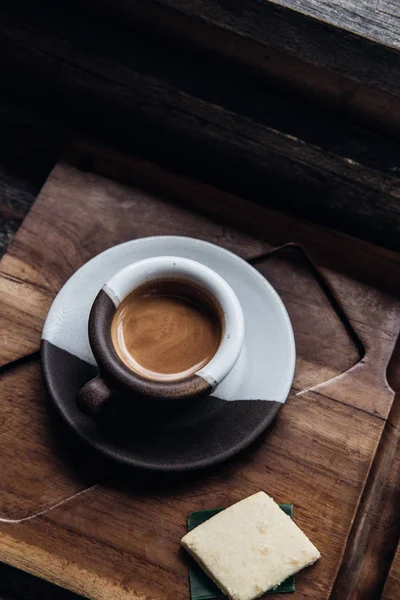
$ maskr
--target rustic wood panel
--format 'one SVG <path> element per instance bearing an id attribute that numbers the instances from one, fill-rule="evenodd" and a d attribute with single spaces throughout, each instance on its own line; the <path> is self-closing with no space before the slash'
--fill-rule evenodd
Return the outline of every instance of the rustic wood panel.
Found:
<path id="1" fill-rule="evenodd" d="M 399 24 L 400 16 L 395 0 L 383 0 L 375 5 L 367 0 L 362 3 L 352 0 L 329 0 L 321 3 L 316 0 L 284 0 L 260 2 L 256 0 L 222 2 L 211 2 L 207 0 L 159 0 L 169 7 L 210 23 L 217 27 L 231 30 L 238 34 L 297 56 L 307 62 L 329 68 L 344 74 L 348 77 L 398 95 L 399 91 L 398 72 L 398 51 L 400 47 Z"/>
<path id="2" fill-rule="evenodd" d="M 93 18 L 93 12 L 71 7 L 63 13 L 57 7 L 30 3 L 22 10 L 18 3 L 6 1 L 0 21 L 0 50 L 7 59 L 0 67 L 3 78 L 9 82 L 7 92 L 12 101 L 36 107 L 38 111 L 64 122 L 73 123 L 83 131 L 125 147 L 154 161 L 269 205 L 278 207 L 361 236 L 368 231 L 371 239 L 398 249 L 400 222 L 398 202 L 400 143 L 370 132 L 366 127 L 360 128 L 328 111 L 324 112 L 307 98 L 301 98 L 243 72 L 239 75 L 235 67 L 168 44 L 163 40 L 120 24 L 110 29 L 109 24 Z M 400 129 L 399 102 L 387 110 L 390 136 L 394 136 Z M 382 72 L 371 65 L 372 72 Z"/>
<path id="3" fill-rule="evenodd" d="M 399 254 L 347 236 L 327 228 L 321 228 L 279 212 L 262 207 L 239 196 L 167 170 L 146 160 L 99 145 L 89 141 L 79 141 L 66 148 L 64 154 L 66 162 L 77 166 L 80 170 L 93 172 L 122 182 L 141 186 L 155 193 L 169 197 L 215 219 L 249 232 L 261 239 L 268 229 L 270 245 L 280 246 L 290 239 L 306 249 L 308 254 L 315 252 L 318 256 L 318 264 L 324 267 L 332 267 L 339 260 L 345 273 L 352 279 L 358 274 L 357 284 L 364 282 L 368 285 L 397 294 L 400 290 L 400 284 L 393 278 L 388 278 L 382 270 L 398 267 Z"/>
<path id="4" fill-rule="evenodd" d="M 96 474 L 95 464 L 86 458 L 87 453 L 77 449 L 76 442 L 60 434 L 58 422 L 50 412 L 37 359 L 33 362 L 20 365 L 2 375 L 0 379 L 0 394 L 1 398 L 0 413 L 0 442 L 2 450 L 0 484 L 0 522 L 10 522 L 28 519 L 69 498 L 78 494 L 92 484 Z"/>
<path id="5" fill-rule="evenodd" d="M 250 0 L 243 2 L 212 2 L 205 0 L 190 2 L 183 0 L 132 1 L 85 0 L 98 15 L 99 8 L 108 15 L 133 25 L 144 27 L 147 32 L 163 37 L 171 43 L 180 43 L 215 57 L 231 59 L 237 68 L 243 67 L 257 76 L 268 74 L 269 81 L 289 86 L 298 93 L 306 93 L 308 99 L 317 99 L 325 105 L 331 105 L 358 120 L 367 117 L 366 123 L 388 128 L 390 122 L 388 109 L 392 104 L 395 116 L 398 112 L 398 91 L 397 78 L 399 42 L 399 12 L 393 0 L 379 2 L 335 0 L 324 2 L 286 0 L 260 3 Z M 393 81 L 394 87 L 387 87 L 388 80 Z"/>
<path id="6" fill-rule="evenodd" d="M 187 596 L 187 562 L 178 545 L 189 511 L 225 505 L 263 487 L 279 501 L 290 501 L 296 505 L 296 519 L 324 554 L 318 565 L 298 576 L 298 599 L 329 600 L 364 489 L 374 488 L 368 475 L 377 471 L 376 452 L 382 449 L 394 408 L 395 371 L 391 368 L 386 382 L 386 369 L 400 329 L 399 288 L 399 255 L 298 221 L 189 180 L 181 179 L 149 164 L 128 158 L 119 162 L 116 154 L 92 151 L 88 147 L 70 150 L 69 160 L 133 183 L 134 188 L 65 164 L 57 165 L 0 266 L 7 293 L 15 359 L 26 352 L 26 332 L 14 328 L 20 310 L 31 317 L 32 347 L 46 312 L 46 302 L 77 267 L 97 252 L 117 242 L 148 234 L 180 233 L 211 240 L 244 256 L 275 283 L 287 303 L 298 339 L 298 360 L 294 392 L 271 429 L 251 448 L 227 464 L 181 481 L 146 482 L 96 473 L 97 486 L 76 495 L 86 485 L 85 472 L 77 484 L 74 467 L 64 471 L 65 453 L 57 456 L 61 489 L 61 504 L 19 523 L 0 522 L 0 559 L 94 599 L 108 598 L 170 600 Z M 23 413 L 42 397 L 37 383 L 38 364 L 9 366 L 0 376 L 3 389 L 17 388 Z M 43 498 L 35 481 L 23 487 L 23 472 L 15 483 L 6 470 L 13 497 L 21 496 L 15 509 L 10 503 L 7 510 L 32 516 L 39 506 L 50 506 L 57 493 L 47 474 Z M 37 445 L 33 433 L 48 430 L 47 413 L 41 412 L 32 424 L 25 422 L 27 436 L 13 436 L 14 451 L 20 443 L 27 457 Z M 391 494 L 381 496 L 389 516 Z M 355 589 L 351 580 L 344 599 L 349 600 Z M 22 284 L 37 295 L 17 293 Z M 48 253 L 48 247 L 58 247 L 56 255 Z M 305 300 L 305 290 L 309 291 L 309 304 Z M 46 464 L 45 474 L 52 471 Z"/>
<path id="7" fill-rule="evenodd" d="M 362 84 L 326 67 L 322 64 L 313 64 L 300 59 L 297 53 L 291 54 L 284 50 L 271 47 L 267 38 L 262 44 L 247 31 L 238 34 L 234 28 L 224 28 L 222 23 L 217 24 L 198 16 L 193 18 L 190 11 L 183 10 L 173 2 L 160 2 L 156 0 L 115 0 L 111 3 L 107 0 L 85 0 L 91 8 L 104 13 L 107 17 L 143 30 L 149 35 L 185 49 L 186 54 L 190 49 L 211 60 L 224 61 L 228 68 L 234 67 L 239 76 L 249 75 L 267 85 L 287 90 L 298 98 L 320 107 L 323 106 L 343 115 L 350 116 L 353 122 L 362 123 L 368 128 L 384 131 L 391 136 L 399 132 L 400 118 L 397 97 L 371 86 L 368 80 Z M 280 26 L 285 26 L 285 19 Z M 283 30 L 282 37 L 286 36 Z"/>
<path id="8" fill-rule="evenodd" d="M 400 49 L 400 6 L 396 0 L 304 0 L 300 2 L 293 0 L 278 0 L 277 4 L 296 10 L 337 27 L 342 28 L 385 45 Z"/>

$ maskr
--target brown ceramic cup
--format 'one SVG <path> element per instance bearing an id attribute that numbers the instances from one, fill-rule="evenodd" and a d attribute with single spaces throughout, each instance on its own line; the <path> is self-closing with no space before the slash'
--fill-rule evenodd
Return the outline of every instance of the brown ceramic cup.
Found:
<path id="1" fill-rule="evenodd" d="M 116 397 L 123 397 L 124 402 L 137 403 L 143 408 L 180 407 L 199 398 L 209 395 L 230 372 L 238 360 L 243 345 L 244 335 L 244 318 L 240 304 L 234 292 L 224 279 L 211 269 L 195 261 L 178 257 L 157 257 L 133 263 L 115 274 L 102 288 L 94 301 L 89 318 L 89 339 L 92 351 L 99 367 L 99 376 L 90 381 L 77 393 L 77 406 L 85 413 L 91 416 L 96 416 L 104 406 L 115 402 Z M 114 347 L 111 334 L 111 325 L 118 306 L 129 294 L 144 284 L 162 280 L 175 281 L 202 289 L 212 301 L 218 311 L 220 321 L 221 336 L 218 349 L 209 361 L 199 370 L 186 377 L 166 381 L 144 377 L 127 366 L 119 357 Z"/>

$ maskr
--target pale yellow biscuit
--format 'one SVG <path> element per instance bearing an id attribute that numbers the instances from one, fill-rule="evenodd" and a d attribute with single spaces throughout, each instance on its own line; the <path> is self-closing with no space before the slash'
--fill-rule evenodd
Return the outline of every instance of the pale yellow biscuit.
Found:
<path id="1" fill-rule="evenodd" d="M 231 600 L 253 600 L 278 585 L 291 575 L 312 564 L 320 557 L 319 551 L 299 528 L 265 492 L 258 492 L 217 514 L 185 535 L 181 541 L 182 545 Z"/>

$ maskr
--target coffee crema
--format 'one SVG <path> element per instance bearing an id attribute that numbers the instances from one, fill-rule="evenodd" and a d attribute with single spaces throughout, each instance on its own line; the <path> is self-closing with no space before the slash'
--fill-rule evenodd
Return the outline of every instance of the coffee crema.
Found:
<path id="1" fill-rule="evenodd" d="M 142 376 L 153 380 L 168 381 L 183 379 L 203 368 L 216 353 L 222 337 L 222 316 L 205 291 L 187 282 L 160 279 L 142 285 L 128 295 L 118 307 L 112 321 L 111 334 L 113 345 L 120 359 L 132 370 Z"/>

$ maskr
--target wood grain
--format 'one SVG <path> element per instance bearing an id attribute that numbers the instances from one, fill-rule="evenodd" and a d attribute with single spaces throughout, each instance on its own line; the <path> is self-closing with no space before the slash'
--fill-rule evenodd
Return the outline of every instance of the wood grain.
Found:
<path id="1" fill-rule="evenodd" d="M 187 565 L 184 553 L 178 549 L 187 516 L 193 510 L 227 505 L 261 488 L 272 494 L 277 501 L 295 503 L 296 520 L 321 550 L 324 559 L 298 576 L 296 599 L 329 600 L 345 551 L 351 546 L 353 524 L 361 523 L 361 540 L 367 531 L 362 523 L 365 512 L 356 513 L 361 500 L 363 511 L 384 501 L 386 515 L 391 516 L 393 492 L 385 491 L 378 497 L 373 473 L 387 473 L 387 465 L 379 469 L 379 455 L 393 452 L 395 436 L 388 436 L 394 414 L 397 366 L 389 368 L 389 386 L 385 374 L 400 328 L 400 260 L 397 254 L 298 221 L 128 157 L 119 162 L 113 152 L 90 151 L 88 146 L 68 152 L 69 159 L 125 181 L 121 184 L 91 172 L 83 172 L 65 163 L 55 168 L 1 264 L 9 314 L 7 336 L 12 334 L 14 358 L 27 352 L 26 331 L 14 327 L 22 310 L 34 345 L 45 314 L 45 299 L 53 296 L 68 276 L 87 259 L 112 244 L 142 235 L 174 233 L 198 236 L 231 249 L 249 260 L 276 285 L 286 303 L 294 325 L 299 354 L 293 392 L 273 426 L 256 444 L 227 464 L 181 481 L 144 481 L 140 478 L 93 471 L 85 464 L 80 481 L 71 462 L 66 474 L 64 452 L 57 456 L 60 486 L 47 477 L 52 467 L 37 465 L 44 473 L 45 495 L 40 497 L 37 480 L 21 470 L 16 483 L 6 469 L 11 496 L 4 496 L 8 511 L 32 516 L 39 506 L 49 507 L 59 491 L 62 503 L 19 523 L 0 522 L 0 559 L 96 600 L 107 598 L 169 600 L 188 596 Z M 22 413 L 11 417 L 25 424 L 27 435 L 9 438 L 10 451 L 29 457 L 37 445 L 37 432 L 50 432 L 51 415 L 41 412 L 27 424 L 25 414 L 34 397 L 40 399 L 37 363 L 9 367 L 0 376 L 0 383 L 6 390 L 17 389 Z M 355 561 L 355 573 L 351 581 L 360 581 L 366 565 L 376 563 L 367 546 L 364 560 Z M 97 485 L 80 494 L 89 475 L 94 472 Z M 387 538 L 376 536 L 370 543 L 374 549 Z M 352 582 L 346 600 L 358 591 Z M 24 284 L 28 293 L 18 293 L 18 286 Z M 57 253 L 48 253 L 48 247 L 57 247 Z M 19 504 L 9 502 L 17 496 Z"/>
<path id="2" fill-rule="evenodd" d="M 90 486 L 98 475 L 95 463 L 89 461 L 76 445 L 76 441 L 65 436 L 59 429 L 58 421 L 51 412 L 45 392 L 37 358 L 34 362 L 20 365 L 4 373 L 0 379 L 0 393 L 2 401 L 0 408 L 0 441 L 2 450 L 0 484 L 0 522 L 16 522 L 30 518 L 71 497 Z"/>
<path id="3" fill-rule="evenodd" d="M 374 287 L 397 294 L 400 290 L 400 286 L 393 277 L 387 278 L 385 271 L 398 264 L 398 254 L 352 238 L 327 228 L 321 229 L 291 216 L 248 201 L 240 196 L 175 173 L 140 158 L 99 145 L 89 141 L 81 141 L 70 145 L 64 152 L 65 160 L 83 170 L 88 170 L 133 185 L 142 185 L 154 193 L 173 198 L 182 203 L 210 216 L 211 218 L 252 233 L 256 238 L 262 238 L 264 233 L 268 229 L 272 246 L 279 246 L 286 243 L 290 240 L 307 249 L 308 254 L 315 252 L 318 257 L 318 264 L 330 268 L 339 260 L 347 275 L 352 279 L 357 272 L 357 285 L 362 286 L 363 282 Z M 360 286 L 356 294 L 362 294 L 363 290 Z M 363 260 L 366 254 L 369 260 Z"/>
<path id="4" fill-rule="evenodd" d="M 368 231 L 371 239 L 398 249 L 400 222 L 398 203 L 399 175 L 399 142 L 370 132 L 369 119 L 363 129 L 341 119 L 333 111 L 323 111 L 309 100 L 242 72 L 239 76 L 234 66 L 177 47 L 123 24 L 117 24 L 110 30 L 109 23 L 93 18 L 93 12 L 71 7 L 62 14 L 54 5 L 34 5 L 5 1 L 0 21 L 0 50 L 7 59 L 0 67 L 0 74 L 10 83 L 7 89 L 12 103 L 15 99 L 60 122 L 72 123 L 84 134 L 89 133 L 174 169 L 208 180 L 212 184 L 244 195 L 262 204 L 268 204 L 362 236 Z M 396 136 L 396 123 L 400 123 L 398 102 L 387 109 L 390 136 Z M 381 69 L 370 65 L 371 71 L 381 73 Z"/>
<path id="5" fill-rule="evenodd" d="M 286 306 L 295 332 L 297 357 L 296 370 L 293 387 L 297 392 L 311 388 L 341 374 L 355 365 L 364 353 L 364 349 L 355 334 L 346 316 L 337 306 L 334 299 L 324 285 L 324 281 L 318 278 L 318 274 L 302 249 L 296 246 L 290 245 L 263 259 L 252 261 L 252 263 L 278 291 Z"/>
<path id="6" fill-rule="evenodd" d="M 249 76 L 260 81 L 269 88 L 273 86 L 295 95 L 300 101 L 305 99 L 319 108 L 324 107 L 351 118 L 354 123 L 361 123 L 369 129 L 384 131 L 390 136 L 400 132 L 400 117 L 397 97 L 371 86 L 370 81 L 366 80 L 363 84 L 335 71 L 326 68 L 326 64 L 314 64 L 302 60 L 298 55 L 271 46 L 267 37 L 261 43 L 247 30 L 240 33 L 233 27 L 224 27 L 223 21 L 213 22 L 204 15 L 193 18 L 193 5 L 182 8 L 177 3 L 152 0 L 115 0 L 111 3 L 107 0 L 85 0 L 91 8 L 118 22 L 128 23 L 134 28 L 140 27 L 146 34 L 163 40 L 167 43 L 200 54 L 210 60 L 224 61 L 228 70 L 234 67 L 240 76 Z M 290 14 L 280 22 L 281 37 L 285 37 L 285 29 L 290 30 Z"/>
<path id="7" fill-rule="evenodd" d="M 184 553 L 179 550 L 179 541 L 184 532 L 187 515 L 195 510 L 228 505 L 262 488 L 272 494 L 277 501 L 292 501 L 296 507 L 296 520 L 321 550 L 324 558 L 315 568 L 303 572 L 297 579 L 297 598 L 328 599 L 363 483 L 368 472 L 370 458 L 376 447 L 384 424 L 381 420 L 351 407 L 342 405 L 316 393 L 308 393 L 291 399 L 283 409 L 272 431 L 261 439 L 258 445 L 225 466 L 181 483 L 159 485 L 122 482 L 98 486 L 44 514 L 19 525 L 1 524 L 2 541 L 0 548 L 0 558 L 94 599 L 117 598 L 141 599 L 147 597 L 158 599 L 184 598 L 188 595 L 187 563 Z M 46 530 L 46 536 L 37 534 Z"/>
<path id="8" fill-rule="evenodd" d="M 292 9 L 299 10 L 303 13 L 322 21 L 358 34 L 369 39 L 373 39 L 385 45 L 400 49 L 400 34 L 399 30 L 400 20 L 400 8 L 397 0 L 322 0 L 303 0 L 299 3 L 292 0 L 278 0 L 278 4 Z"/>
<path id="9" fill-rule="evenodd" d="M 223 2 L 211 2 L 207 0 L 197 0 L 193 2 L 186 0 L 159 0 L 169 7 L 236 33 L 297 56 L 303 60 L 344 74 L 348 77 L 398 95 L 397 67 L 398 51 L 400 47 L 399 24 L 399 16 L 395 0 L 384 0 L 374 6 L 367 0 L 360 2 L 353 0 L 329 0 L 321 3 L 316 0 L 277 0 L 260 3 L 254 0 Z"/>
<path id="10" fill-rule="evenodd" d="M 398 516 L 398 508 L 400 503 L 400 341 L 399 339 L 389 363 L 387 375 L 388 381 L 395 394 L 393 404 L 381 438 L 359 509 L 347 546 L 343 564 L 336 581 L 331 600 L 345 600 L 355 598 L 366 600 L 373 600 L 380 597 L 387 578 L 390 566 L 400 538 L 400 522 Z M 392 575 L 396 572 L 395 560 Z M 400 591 L 398 587 L 396 597 Z"/>
<path id="11" fill-rule="evenodd" d="M 0 357 L 0 364 L 3 365 L 37 351 L 43 324 L 43 317 L 47 312 L 55 295 L 41 287 L 27 283 L 20 279 L 0 273 Z M 24 301 L 18 309 L 16 305 L 17 299 L 23 297 Z"/>

